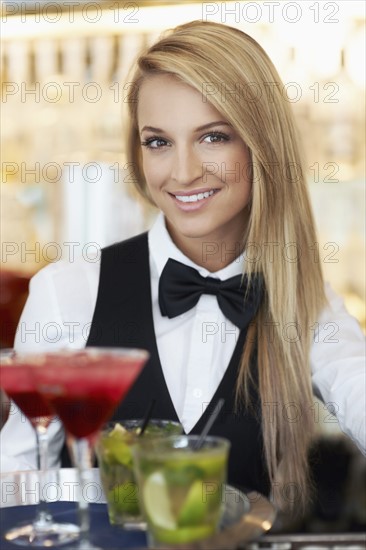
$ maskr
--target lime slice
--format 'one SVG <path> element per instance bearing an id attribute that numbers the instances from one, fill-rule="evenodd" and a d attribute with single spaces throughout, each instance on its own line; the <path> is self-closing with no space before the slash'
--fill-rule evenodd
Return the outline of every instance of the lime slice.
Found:
<path id="1" fill-rule="evenodd" d="M 103 441 L 102 455 L 102 459 L 104 463 L 111 464 L 119 464 L 123 465 L 127 468 L 132 469 L 132 455 L 130 447 L 124 442 L 115 438 L 111 438 Z"/>
<path id="2" fill-rule="evenodd" d="M 106 435 L 103 434 L 99 442 L 99 448 L 103 464 L 120 464 L 132 470 L 132 455 L 130 447 L 131 440 L 130 435 L 126 429 L 121 425 L 117 423 L 114 427 L 113 430 Z"/>
<path id="3" fill-rule="evenodd" d="M 170 545 L 171 544 L 185 544 L 205 539 L 213 535 L 216 531 L 215 527 L 210 525 L 206 525 L 202 526 L 190 527 L 179 528 L 173 531 L 160 528 L 154 529 L 153 535 L 157 542 Z"/>
<path id="4" fill-rule="evenodd" d="M 120 423 L 116 423 L 112 430 L 111 431 L 108 435 L 108 437 L 113 437 L 121 435 L 125 435 L 127 432 L 127 431 Z"/>
<path id="5" fill-rule="evenodd" d="M 186 498 L 180 510 L 177 521 L 179 527 L 197 526 L 204 522 L 208 514 L 208 502 L 206 498 L 204 498 L 202 480 L 195 480 L 189 490 Z"/>
<path id="6" fill-rule="evenodd" d="M 164 476 L 161 471 L 154 471 L 146 480 L 143 489 L 143 494 L 144 504 L 146 512 L 154 526 L 170 530 L 174 530 L 176 527 L 176 522 L 172 513 L 170 500 L 168 491 L 168 487 Z"/>

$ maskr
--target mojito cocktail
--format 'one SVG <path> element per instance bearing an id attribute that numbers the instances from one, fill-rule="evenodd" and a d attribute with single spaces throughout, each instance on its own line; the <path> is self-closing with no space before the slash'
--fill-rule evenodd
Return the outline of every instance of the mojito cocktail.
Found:
<path id="1" fill-rule="evenodd" d="M 140 510 L 138 490 L 133 470 L 132 445 L 138 441 L 141 430 L 142 420 L 128 420 L 108 424 L 102 431 L 96 449 L 101 479 L 107 502 L 110 524 L 119 525 L 126 529 L 146 529 L 146 524 Z M 176 422 L 152 419 L 149 423 L 142 438 L 150 438 L 163 435 L 168 436 L 182 433 L 182 425 Z"/>
<path id="2" fill-rule="evenodd" d="M 226 439 L 215 437 L 207 437 L 200 449 L 196 450 L 198 436 L 174 436 L 139 443 L 133 447 L 134 462 L 141 503 L 148 526 L 148 540 L 151 547 L 179 546 L 207 538 L 214 534 L 218 529 L 223 510 L 223 491 L 226 480 L 227 462 L 230 443 Z"/>

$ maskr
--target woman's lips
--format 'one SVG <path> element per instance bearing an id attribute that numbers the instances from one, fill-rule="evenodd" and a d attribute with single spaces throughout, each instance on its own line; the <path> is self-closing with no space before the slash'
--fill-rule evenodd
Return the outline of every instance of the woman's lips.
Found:
<path id="1" fill-rule="evenodd" d="M 209 203 L 212 199 L 220 190 L 218 189 L 211 189 L 209 190 L 198 190 L 194 193 L 190 192 L 190 193 L 185 192 L 184 194 L 179 192 L 175 194 L 169 193 L 172 198 L 174 202 L 181 210 L 186 211 L 194 211 L 199 209 L 203 207 Z"/>

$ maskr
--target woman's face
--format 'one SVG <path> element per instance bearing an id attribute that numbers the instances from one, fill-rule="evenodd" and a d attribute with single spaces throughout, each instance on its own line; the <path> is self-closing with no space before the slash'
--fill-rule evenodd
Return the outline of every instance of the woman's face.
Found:
<path id="1" fill-rule="evenodd" d="M 168 75 L 157 75 L 145 79 L 140 87 L 138 109 L 138 125 L 142 147 L 143 170 L 152 199 L 165 216 L 168 229 L 174 242 L 184 251 L 192 244 L 192 239 L 229 246 L 240 242 L 248 219 L 245 209 L 250 199 L 251 185 L 249 173 L 250 157 L 247 147 L 235 131 L 217 110 L 198 91 Z"/>

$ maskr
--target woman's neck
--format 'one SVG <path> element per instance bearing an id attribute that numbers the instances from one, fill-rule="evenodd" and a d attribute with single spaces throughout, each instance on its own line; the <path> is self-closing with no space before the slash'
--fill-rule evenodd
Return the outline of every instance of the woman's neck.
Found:
<path id="1" fill-rule="evenodd" d="M 178 235 L 169 228 L 167 223 L 167 228 L 171 238 L 180 251 L 197 265 L 203 267 L 212 273 L 216 272 L 226 267 L 238 258 L 244 249 L 244 242 L 242 237 L 237 235 L 235 239 L 233 235 L 231 238 L 220 238 L 220 236 L 210 236 L 210 238 L 188 237 Z"/>

